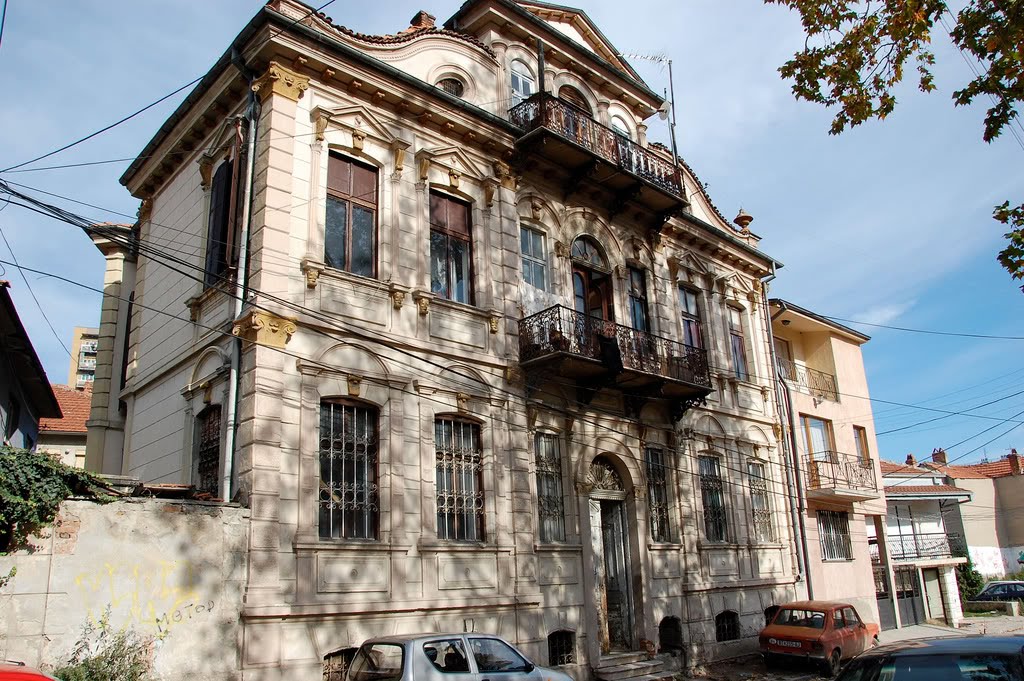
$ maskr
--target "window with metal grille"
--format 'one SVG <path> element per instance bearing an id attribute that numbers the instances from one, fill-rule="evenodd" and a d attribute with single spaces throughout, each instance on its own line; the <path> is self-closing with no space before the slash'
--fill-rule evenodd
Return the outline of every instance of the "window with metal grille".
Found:
<path id="1" fill-rule="evenodd" d="M 565 542 L 565 517 L 563 483 L 560 452 L 557 435 L 546 433 L 538 433 L 535 438 L 536 473 L 538 497 L 539 533 L 541 542 Z"/>
<path id="2" fill-rule="evenodd" d="M 717 642 L 736 640 L 740 639 L 740 623 L 738 614 L 736 612 L 727 610 L 720 613 L 715 617 L 716 637 Z"/>
<path id="3" fill-rule="evenodd" d="M 685 345 L 697 348 L 703 348 L 701 325 L 701 319 L 697 293 L 687 288 L 679 287 L 679 299 L 683 329 L 683 341 Z"/>
<path id="4" fill-rule="evenodd" d="M 437 87 L 438 87 L 449 94 L 458 97 L 462 97 L 466 88 L 461 80 L 451 77 L 441 79 L 437 83 Z"/>
<path id="5" fill-rule="evenodd" d="M 332 152 L 328 160 L 327 199 L 325 227 L 325 263 L 328 267 L 367 277 L 374 277 L 376 273 L 377 211 L 377 169 Z"/>
<path id="6" fill-rule="evenodd" d="M 837 560 L 849 560 L 853 559 L 849 527 L 848 513 L 836 511 L 817 511 L 818 526 L 822 557 L 824 561 Z"/>
<path id="7" fill-rule="evenodd" d="M 193 469 L 193 481 L 197 492 L 217 495 L 219 490 L 221 419 L 221 405 L 209 405 L 196 416 L 197 428 L 197 437 L 195 451 L 196 462 Z"/>
<path id="8" fill-rule="evenodd" d="M 348 668 L 359 648 L 347 648 L 327 654 L 324 658 L 323 669 L 323 681 L 345 681 Z"/>
<path id="9" fill-rule="evenodd" d="M 760 542 L 770 542 L 774 540 L 774 536 L 769 499 L 768 481 L 766 476 L 764 464 L 752 462 L 748 462 L 748 481 L 753 522 L 754 538 Z"/>
<path id="10" fill-rule="evenodd" d="M 320 464 L 319 534 L 321 539 L 376 539 L 378 535 L 379 514 L 378 463 L 378 411 L 374 408 L 342 401 L 326 401 L 321 401 L 319 458 Z"/>
<path id="11" fill-rule="evenodd" d="M 546 290 L 547 278 L 547 260 L 544 233 L 524 225 L 521 228 L 521 244 L 523 277 L 525 282 L 540 290 Z"/>
<path id="12" fill-rule="evenodd" d="M 557 666 L 575 664 L 575 637 L 573 632 L 564 630 L 560 630 L 551 633 L 548 637 L 549 666 Z"/>
<path id="13" fill-rule="evenodd" d="M 649 448 L 645 450 L 646 469 L 648 488 L 649 509 L 651 540 L 657 542 L 672 542 L 673 538 L 671 529 L 669 509 L 670 505 L 669 498 L 668 469 L 666 465 L 665 454 L 661 448 Z"/>
<path id="14" fill-rule="evenodd" d="M 432 293 L 449 300 L 472 304 L 472 249 L 469 205 L 440 193 L 430 192 L 430 268 Z"/>
<path id="15" fill-rule="evenodd" d="M 705 525 L 705 534 L 708 541 L 725 541 L 727 537 L 727 517 L 724 499 L 724 482 L 721 476 L 719 458 L 711 456 L 700 456 L 698 460 L 701 492 Z"/>
<path id="16" fill-rule="evenodd" d="M 484 495 L 482 481 L 482 448 L 480 434 L 480 426 L 475 423 L 449 418 L 437 418 L 435 423 L 436 474 L 437 531 L 439 539 L 474 542 L 484 541 Z"/>

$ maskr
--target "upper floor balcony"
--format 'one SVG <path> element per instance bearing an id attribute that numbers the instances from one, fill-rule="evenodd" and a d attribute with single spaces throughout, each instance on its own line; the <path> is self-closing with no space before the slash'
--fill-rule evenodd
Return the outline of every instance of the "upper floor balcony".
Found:
<path id="1" fill-rule="evenodd" d="M 891 562 L 902 562 L 944 559 L 952 559 L 956 554 L 967 555 L 961 553 L 965 548 L 964 538 L 960 534 L 950 533 L 920 533 L 915 531 L 904 533 L 894 533 L 890 526 L 888 541 L 888 551 Z M 881 562 L 877 544 L 871 544 L 870 548 L 872 561 L 876 563 Z"/>
<path id="2" fill-rule="evenodd" d="M 574 380 L 587 402 L 599 388 L 612 388 L 623 392 L 627 399 L 667 398 L 673 405 L 673 411 L 680 415 L 688 407 L 701 402 L 713 390 L 707 357 L 704 350 L 575 311 L 559 304 L 519 321 L 520 362 L 524 369 Z"/>
<path id="3" fill-rule="evenodd" d="M 839 395 L 835 375 L 824 372 L 801 365 L 779 356 L 777 360 L 780 377 L 788 381 L 806 389 L 816 397 L 829 400 L 835 402 L 839 402 Z"/>
<path id="4" fill-rule="evenodd" d="M 807 498 L 848 502 L 863 501 L 878 498 L 879 493 L 873 461 L 835 451 L 822 451 L 808 455 L 806 460 L 807 487 Z"/>
<path id="5" fill-rule="evenodd" d="M 528 149 L 569 171 L 566 193 L 574 192 L 584 180 L 589 179 L 611 190 L 613 194 L 612 209 L 616 213 L 629 199 L 645 205 L 657 213 L 668 214 L 680 209 L 687 203 L 678 167 L 669 160 L 594 120 L 591 115 L 567 101 L 546 93 L 537 93 L 509 110 L 509 120 L 525 132 L 516 142 L 520 149 Z"/>

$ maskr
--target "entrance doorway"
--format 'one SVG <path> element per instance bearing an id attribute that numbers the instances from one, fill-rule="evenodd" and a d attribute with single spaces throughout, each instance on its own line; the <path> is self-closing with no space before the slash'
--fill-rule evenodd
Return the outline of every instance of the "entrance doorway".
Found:
<path id="1" fill-rule="evenodd" d="M 600 510 L 604 571 L 605 614 L 608 627 L 608 641 L 610 650 L 631 650 L 633 646 L 633 625 L 632 621 L 631 584 L 626 536 L 625 505 L 623 501 L 600 501 Z"/>

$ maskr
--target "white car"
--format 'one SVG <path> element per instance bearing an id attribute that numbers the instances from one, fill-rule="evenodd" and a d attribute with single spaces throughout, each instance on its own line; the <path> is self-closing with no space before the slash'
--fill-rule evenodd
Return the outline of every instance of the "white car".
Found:
<path id="1" fill-rule="evenodd" d="M 535 665 L 510 644 L 497 636 L 472 633 L 432 633 L 426 634 L 388 636 L 369 639 L 361 645 L 348 668 L 346 681 L 573 681 L 567 674 Z"/>

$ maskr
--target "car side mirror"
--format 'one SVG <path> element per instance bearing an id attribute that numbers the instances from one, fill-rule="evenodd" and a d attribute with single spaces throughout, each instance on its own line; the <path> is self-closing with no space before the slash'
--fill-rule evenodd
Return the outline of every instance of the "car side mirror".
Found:
<path id="1" fill-rule="evenodd" d="M 529 673 L 533 671 L 536 667 L 532 662 L 528 661 L 527 661 L 524 668 L 525 673 Z"/>

